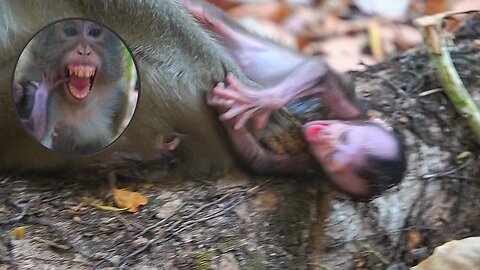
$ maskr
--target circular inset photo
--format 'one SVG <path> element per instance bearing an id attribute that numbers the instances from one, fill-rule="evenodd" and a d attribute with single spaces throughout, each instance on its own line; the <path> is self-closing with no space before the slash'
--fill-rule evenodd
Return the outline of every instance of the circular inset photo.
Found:
<path id="1" fill-rule="evenodd" d="M 13 76 L 12 93 L 14 104 L 21 124 L 36 140 L 46 147 L 58 153 L 78 156 L 94 154 L 104 149 L 115 141 L 126 129 L 135 111 L 140 86 L 136 66 L 131 54 L 119 36 L 103 25 L 89 20 L 79 19 L 68 19 L 53 23 L 34 35 L 21 53 Z"/>

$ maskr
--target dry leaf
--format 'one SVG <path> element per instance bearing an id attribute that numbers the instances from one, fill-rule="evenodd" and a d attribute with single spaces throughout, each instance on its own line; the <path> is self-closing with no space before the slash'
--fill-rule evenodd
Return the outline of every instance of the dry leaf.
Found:
<path id="1" fill-rule="evenodd" d="M 149 189 L 153 187 L 153 183 L 147 183 L 143 185 L 144 190 L 145 189 Z"/>
<path id="2" fill-rule="evenodd" d="M 98 209 L 100 210 L 107 211 L 114 211 L 112 212 L 120 211 L 124 211 L 128 209 L 129 208 L 119 208 L 111 206 L 105 205 L 92 204 L 92 206 L 93 206 Z"/>
<path id="3" fill-rule="evenodd" d="M 460 240 L 454 240 L 436 248 L 431 256 L 414 267 L 410 268 L 410 270 L 437 270 L 441 269 L 456 270 L 480 270 L 480 237 L 471 237 Z"/>
<path id="4" fill-rule="evenodd" d="M 379 61 L 383 59 L 385 57 L 383 47 L 382 33 L 381 33 L 379 24 L 377 20 L 374 19 L 369 22 L 368 29 L 369 46 L 371 50 L 372 54 L 375 59 Z"/>
<path id="5" fill-rule="evenodd" d="M 148 198 L 145 196 L 137 192 L 130 191 L 125 189 L 121 189 L 113 188 L 112 192 L 115 202 L 119 208 L 127 208 L 129 213 L 130 212 L 136 212 L 138 211 L 138 207 L 142 205 L 146 205 L 148 202 Z"/>
<path id="6" fill-rule="evenodd" d="M 262 192 L 259 192 L 254 201 L 254 206 L 259 210 L 271 213 L 276 211 L 279 207 L 280 203 L 280 199 L 276 193 L 272 191 L 266 191 Z"/>
<path id="7" fill-rule="evenodd" d="M 411 0 L 392 0 L 388 1 L 382 0 L 353 0 L 353 3 L 363 12 L 367 14 L 375 15 L 379 15 L 387 17 L 400 17 L 405 15 L 408 9 Z"/>
<path id="8" fill-rule="evenodd" d="M 405 51 L 418 45 L 422 43 L 423 39 L 419 30 L 411 26 L 404 24 L 393 24 L 389 23 L 387 24 L 382 24 L 381 28 L 383 36 L 384 41 L 394 43 L 399 51 Z"/>
<path id="9" fill-rule="evenodd" d="M 462 152 L 455 157 L 455 160 L 456 164 L 462 164 L 472 157 L 473 156 L 472 152 L 468 151 L 463 151 L 465 152 Z"/>
<path id="10" fill-rule="evenodd" d="M 339 37 L 331 38 L 321 42 L 313 42 L 306 46 L 303 51 L 307 54 L 312 55 L 325 55 L 324 58 L 331 68 L 339 72 L 344 72 L 350 70 L 359 70 L 366 67 L 359 65 L 360 62 L 370 65 L 376 63 L 374 59 L 365 55 L 362 55 L 360 49 L 360 39 L 355 36 L 341 36 Z"/>
<path id="11" fill-rule="evenodd" d="M 278 24 L 271 21 L 252 18 L 244 18 L 238 21 L 238 22 L 249 31 L 257 34 L 260 36 L 265 37 L 283 45 L 292 48 L 296 48 L 297 44 L 296 38 L 293 34 L 288 31 L 284 29 Z"/>
<path id="12" fill-rule="evenodd" d="M 449 10 L 450 10 L 450 0 L 424 0 L 425 10 L 424 8 L 424 13 L 425 15 L 429 15 L 442 12 Z"/>
<path id="13" fill-rule="evenodd" d="M 286 3 L 282 2 L 270 2 L 266 3 L 245 4 L 235 7 L 227 11 L 228 15 L 233 18 L 252 17 L 260 19 L 264 19 L 269 20 L 276 22 L 280 22 L 287 16 L 291 13 L 291 9 Z"/>
<path id="14" fill-rule="evenodd" d="M 224 0 L 205 0 L 208 2 L 222 9 L 227 9 L 232 8 L 239 5 L 240 4 L 234 1 Z"/>
<path id="15" fill-rule="evenodd" d="M 132 242 L 131 244 L 132 248 L 137 249 L 148 244 L 149 243 L 149 239 L 142 236 Z"/>
<path id="16" fill-rule="evenodd" d="M 18 240 L 20 239 L 24 239 L 25 237 L 25 227 L 23 226 L 15 228 L 12 232 L 12 236 L 16 239 Z"/>
<path id="17" fill-rule="evenodd" d="M 409 251 L 410 251 L 416 248 L 421 241 L 422 239 L 422 237 L 419 231 L 417 230 L 411 230 L 413 231 L 409 231 L 407 235 L 407 247 Z"/>

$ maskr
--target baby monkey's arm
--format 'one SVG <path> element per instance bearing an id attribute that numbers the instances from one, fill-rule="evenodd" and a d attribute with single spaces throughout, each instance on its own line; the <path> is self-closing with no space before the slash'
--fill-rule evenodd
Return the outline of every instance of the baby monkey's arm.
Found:
<path id="1" fill-rule="evenodd" d="M 262 147 L 247 128 L 243 126 L 237 129 L 232 128 L 235 120 L 234 118 L 230 120 L 223 120 L 222 123 L 224 125 L 230 139 L 232 145 L 239 158 L 244 164 L 245 166 L 254 171 L 260 173 L 287 173 L 304 172 L 315 167 L 314 163 L 310 155 L 306 152 L 295 155 L 281 154 L 276 154 Z M 212 94 L 207 94 L 207 102 L 209 105 L 214 107 L 221 113 L 229 109 L 232 104 L 231 100 L 221 98 Z"/>
<path id="2" fill-rule="evenodd" d="M 227 87 L 222 84 L 217 85 L 213 92 L 217 96 L 234 101 L 229 111 L 222 115 L 221 120 L 236 119 L 234 129 L 242 127 L 251 118 L 255 128 L 259 129 L 265 126 L 271 112 L 299 98 L 311 95 L 319 95 L 324 103 L 330 110 L 333 117 L 345 119 L 356 118 L 361 115 L 360 111 L 347 96 L 345 93 L 354 89 L 345 89 L 344 84 L 340 83 L 340 79 L 320 57 L 308 57 L 298 52 L 251 33 L 225 15 L 222 11 L 207 3 L 188 0 L 180 0 L 181 4 L 202 23 L 205 28 L 215 33 L 221 42 L 227 49 L 247 76 L 250 79 L 263 87 L 263 89 L 253 89 L 243 85 L 231 74 L 226 77 Z"/>
<path id="3" fill-rule="evenodd" d="M 213 90 L 213 94 L 224 99 L 229 99 L 232 103 L 230 109 L 221 115 L 221 120 L 228 120 L 236 118 L 234 128 L 237 129 L 244 126 L 249 119 L 252 119 L 255 128 L 259 129 L 265 126 L 272 111 L 278 109 L 295 100 L 307 96 L 318 94 L 334 116 L 344 119 L 350 119 L 358 117 L 361 113 L 345 95 L 345 90 L 338 81 L 338 77 L 318 58 L 311 58 L 303 63 L 283 80 L 274 87 L 262 90 L 255 90 L 241 84 L 232 74 L 228 74 L 226 78 L 227 86 L 220 82 Z"/>
<path id="4" fill-rule="evenodd" d="M 46 123 L 47 119 L 48 109 L 48 99 L 50 95 L 51 90 L 55 88 L 59 85 L 63 83 L 68 81 L 68 79 L 60 79 L 54 82 L 47 74 L 42 74 L 42 83 L 33 82 L 29 82 L 36 86 L 35 95 L 33 106 L 31 110 L 30 116 L 26 119 L 21 119 L 24 125 L 31 130 L 33 136 L 38 140 L 42 139 L 45 134 Z M 15 82 L 14 87 L 15 93 L 22 91 L 23 93 L 23 86 Z M 14 101 L 18 104 L 21 100 L 15 96 Z"/>

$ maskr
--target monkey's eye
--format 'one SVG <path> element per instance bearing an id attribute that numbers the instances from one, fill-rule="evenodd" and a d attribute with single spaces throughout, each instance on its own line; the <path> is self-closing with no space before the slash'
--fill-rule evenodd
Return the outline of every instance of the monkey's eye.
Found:
<path id="1" fill-rule="evenodd" d="M 88 35 L 94 38 L 96 38 L 100 36 L 102 32 L 101 28 L 95 27 L 93 28 L 92 28 L 88 31 Z"/>
<path id="2" fill-rule="evenodd" d="M 78 34 L 78 30 L 73 26 L 66 26 L 63 30 L 65 35 L 69 37 L 72 37 L 77 35 Z"/>
<path id="3" fill-rule="evenodd" d="M 339 136 L 339 138 L 340 142 L 345 143 L 349 142 L 348 141 L 348 135 L 347 131 L 342 132 Z"/>

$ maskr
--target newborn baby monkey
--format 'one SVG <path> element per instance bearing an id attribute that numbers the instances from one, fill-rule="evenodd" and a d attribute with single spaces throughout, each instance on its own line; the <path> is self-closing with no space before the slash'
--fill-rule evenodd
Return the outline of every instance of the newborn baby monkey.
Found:
<path id="1" fill-rule="evenodd" d="M 233 146 L 243 162 L 254 171 L 263 173 L 268 172 L 299 172 L 317 168 L 317 161 L 336 188 L 359 199 L 367 199 L 400 182 L 406 169 L 405 148 L 400 138 L 394 133 L 368 119 L 358 106 L 347 99 L 345 91 L 338 82 L 338 78 L 321 59 L 314 57 L 309 58 L 291 50 L 251 34 L 228 18 L 219 10 L 204 3 L 200 4 L 184 1 L 185 8 L 217 36 L 242 69 L 248 78 L 261 86 L 260 91 L 241 84 L 232 74 L 226 76 L 226 85 L 220 82 L 207 97 L 207 103 L 217 109 L 221 114 L 220 119 L 224 124 Z M 309 152 L 296 155 L 276 154 L 266 149 L 258 143 L 245 125 L 248 120 L 252 121 L 254 128 L 259 129 L 265 126 L 272 111 L 280 108 L 292 101 L 309 95 L 318 95 L 329 109 L 336 119 L 363 119 L 363 121 L 308 121 L 303 127 L 303 134 L 309 146 Z"/>

